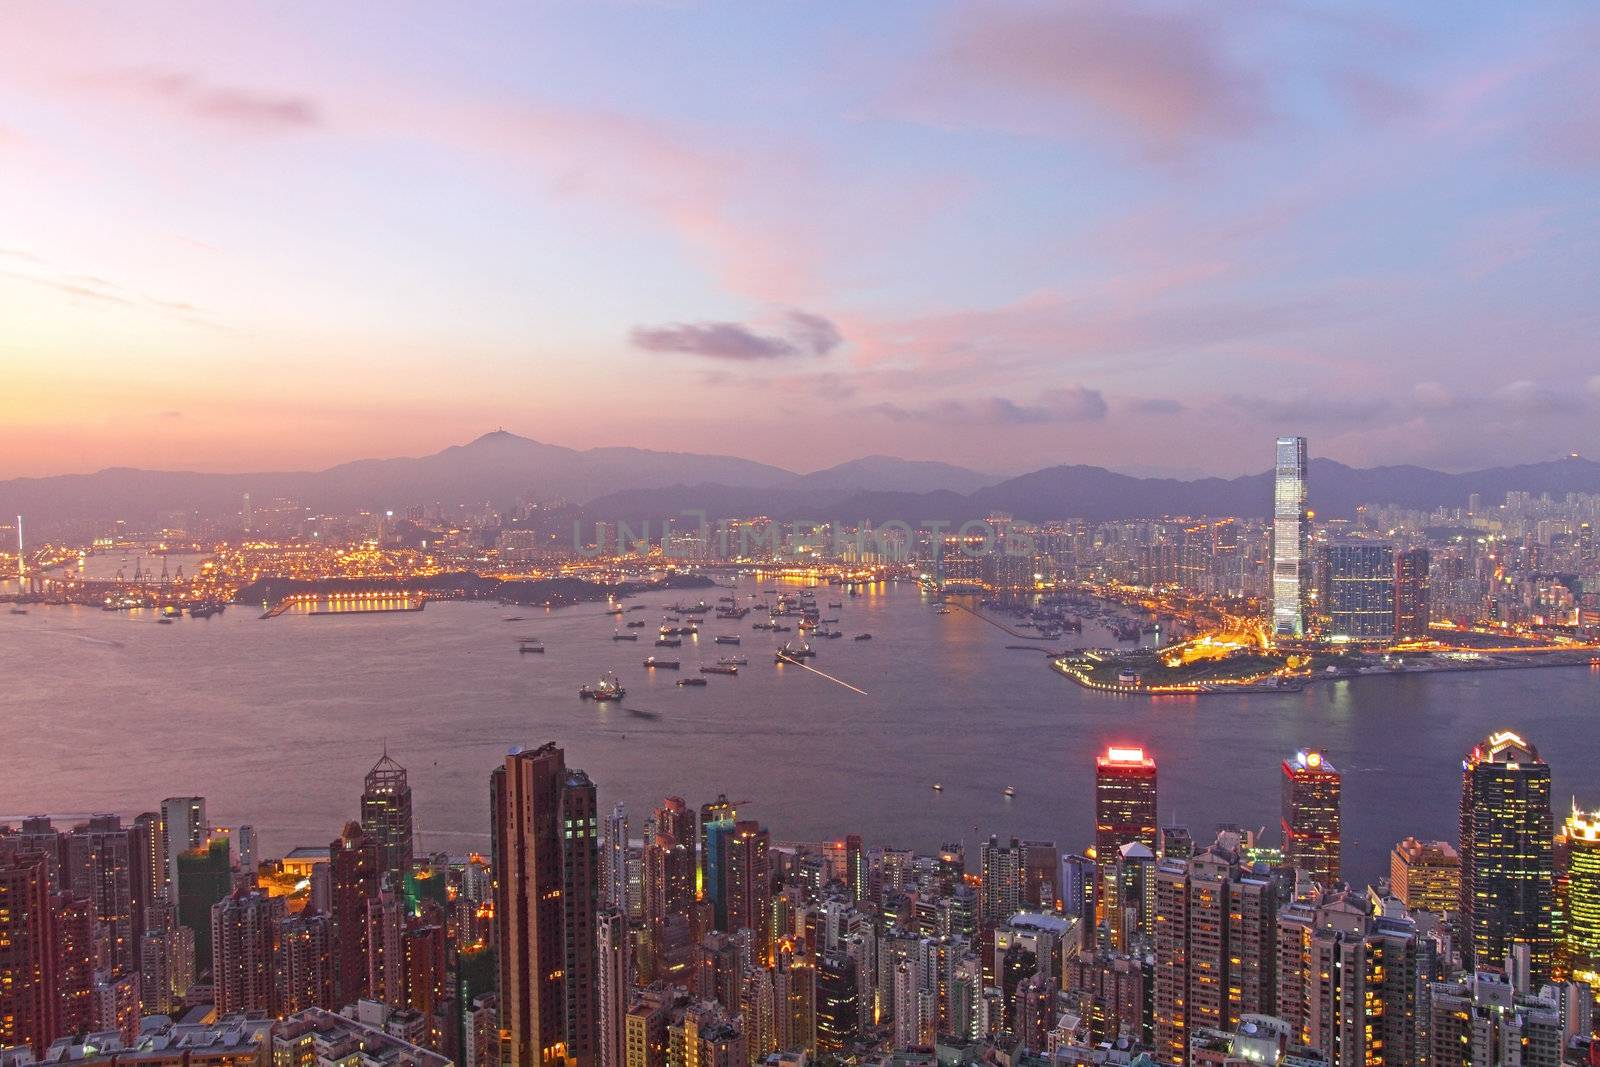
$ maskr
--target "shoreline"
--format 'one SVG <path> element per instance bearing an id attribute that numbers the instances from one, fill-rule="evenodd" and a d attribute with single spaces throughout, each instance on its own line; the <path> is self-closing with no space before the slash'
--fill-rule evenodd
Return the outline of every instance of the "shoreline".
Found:
<path id="1" fill-rule="evenodd" d="M 1050 670 L 1084 689 L 1120 695 L 1169 696 L 1250 695 L 1296 693 L 1318 683 L 1441 673 L 1474 673 L 1566 667 L 1586 667 L 1598 673 L 1600 669 L 1592 660 L 1597 654 L 1592 650 L 1527 653 L 1529 661 L 1486 664 L 1459 664 L 1397 667 L 1363 672 L 1357 671 L 1286 678 L 1274 685 L 1263 682 L 1234 685 L 1223 683 L 1176 683 L 1170 686 L 1099 684 L 1088 681 L 1063 666 L 1061 656 L 1051 656 Z"/>

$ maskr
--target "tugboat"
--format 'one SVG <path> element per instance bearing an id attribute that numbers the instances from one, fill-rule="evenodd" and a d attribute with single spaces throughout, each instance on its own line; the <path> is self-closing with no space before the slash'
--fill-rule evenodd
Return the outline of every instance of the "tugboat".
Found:
<path id="1" fill-rule="evenodd" d="M 679 661 L 661 659 L 654 656 L 649 656 L 644 661 L 645 668 L 650 669 L 670 669 L 674 670 L 679 669 L 680 665 Z"/>
<path id="2" fill-rule="evenodd" d="M 599 702 L 620 701 L 625 695 L 625 690 L 618 679 L 614 672 L 609 672 L 597 681 L 593 686 L 587 685 L 580 687 L 578 693 L 581 698 L 594 700 Z"/>

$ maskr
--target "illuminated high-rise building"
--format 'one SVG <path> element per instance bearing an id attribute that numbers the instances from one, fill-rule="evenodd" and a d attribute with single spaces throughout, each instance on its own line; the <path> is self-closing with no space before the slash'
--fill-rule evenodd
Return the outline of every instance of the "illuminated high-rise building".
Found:
<path id="1" fill-rule="evenodd" d="M 340 837 L 330 844 L 329 866 L 331 935 L 334 961 L 332 970 L 334 1002 L 342 1007 L 370 995 L 369 944 L 368 914 L 370 902 L 378 897 L 381 875 L 378 847 L 356 822 L 349 822 Z"/>
<path id="2" fill-rule="evenodd" d="M 1156 869 L 1155 910 L 1152 932 L 1155 962 L 1153 977 L 1156 1059 L 1164 1064 L 1180 1065 L 1189 1063 L 1189 1036 L 1202 1027 L 1233 1031 L 1245 1014 L 1273 1014 L 1276 1010 L 1278 882 L 1247 868 L 1241 858 L 1238 835 L 1224 832 L 1213 845 L 1187 860 L 1163 860 Z"/>
<path id="3" fill-rule="evenodd" d="M 697 897 L 710 903 L 714 929 L 727 929 L 725 839 L 732 832 L 738 814 L 725 794 L 719 794 L 716 800 L 702 805 L 700 811 L 700 843 L 697 878 Z"/>
<path id="4" fill-rule="evenodd" d="M 629 822 L 624 804 L 618 800 L 607 820 L 607 828 L 604 842 L 605 874 L 606 879 L 603 895 L 605 904 L 629 911 L 629 873 L 630 869 Z"/>
<path id="5" fill-rule="evenodd" d="M 143 859 L 131 828 L 124 828 L 118 815 L 100 813 L 65 835 L 66 857 L 63 881 L 65 888 L 94 904 L 96 921 L 104 938 L 102 961 L 117 976 L 138 970 L 138 944 L 146 901 L 140 896 L 145 888 L 135 876 L 135 861 Z"/>
<path id="6" fill-rule="evenodd" d="M 278 968 L 279 938 L 285 915 L 285 898 L 269 896 L 264 890 L 241 888 L 213 906 L 211 913 L 211 939 L 214 959 L 213 978 L 216 1009 L 222 1015 L 253 1013 L 269 1017 L 278 1012 L 276 973 Z"/>
<path id="7" fill-rule="evenodd" d="M 634 983 L 633 978 L 631 943 L 627 916 L 620 907 L 612 905 L 597 913 L 597 976 L 596 1001 L 598 1054 L 596 1060 L 598 1067 L 626 1067 L 626 1022 Z"/>
<path id="8" fill-rule="evenodd" d="M 1456 849 L 1445 841 L 1425 842 L 1409 837 L 1397 844 L 1391 854 L 1390 875 L 1390 890 L 1410 912 L 1422 911 L 1438 914 L 1455 911 L 1459 906 L 1461 859 Z"/>
<path id="9" fill-rule="evenodd" d="M 1555 945 L 1552 922 L 1554 902 L 1553 818 L 1550 800 L 1550 770 L 1534 746 L 1512 731 L 1500 731 L 1489 736 L 1464 758 L 1460 821 L 1461 888 L 1459 908 L 1463 950 L 1476 968 L 1500 967 L 1513 946 L 1527 945 L 1532 982 L 1536 986 L 1550 979 Z"/>
<path id="10" fill-rule="evenodd" d="M 1096 757 L 1095 802 L 1096 854 L 1104 870 L 1113 865 L 1122 845 L 1137 841 L 1153 851 L 1157 845 L 1157 768 L 1155 760 L 1138 747 L 1112 746 L 1102 755 Z"/>
<path id="11" fill-rule="evenodd" d="M 1307 508 L 1307 442 L 1303 436 L 1277 438 L 1274 492 L 1273 563 L 1273 604 L 1272 627 L 1275 636 L 1298 637 L 1305 635 L 1310 553 L 1310 514 Z"/>
<path id="12" fill-rule="evenodd" d="M 868 880 L 865 855 L 861 836 L 857 834 L 848 834 L 844 839 L 844 847 L 845 883 L 852 900 L 858 903 L 866 897 Z"/>
<path id="13" fill-rule="evenodd" d="M 1412 640 L 1428 637 L 1431 613 L 1430 596 L 1430 553 L 1426 547 L 1416 547 L 1395 553 L 1393 635 L 1396 640 Z"/>
<path id="14" fill-rule="evenodd" d="M 1278 914 L 1277 1016 L 1291 1024 L 1293 1041 L 1321 1051 L 1330 1067 L 1411 1067 L 1418 1062 L 1417 996 L 1419 973 L 1418 943 L 1413 920 L 1402 915 L 1375 914 L 1368 898 L 1349 890 L 1325 895 L 1319 903 L 1292 902 Z"/>
<path id="15" fill-rule="evenodd" d="M 724 838 L 725 857 L 726 929 L 731 932 L 746 929 L 751 930 L 750 952 L 756 963 L 766 964 L 772 957 L 772 880 L 769 832 L 752 819 L 736 822 L 732 833 Z"/>
<path id="16" fill-rule="evenodd" d="M 859 1002 L 858 977 L 854 959 L 842 953 L 825 953 L 818 958 L 815 975 L 815 1015 L 816 1051 L 821 1054 L 840 1053 L 859 1037 Z"/>
<path id="17" fill-rule="evenodd" d="M 1352 541 L 1332 544 L 1327 547 L 1328 599 L 1324 607 L 1328 620 L 1328 634 L 1334 641 L 1383 642 L 1393 639 L 1396 615 L 1395 564 L 1393 547 L 1387 543 Z"/>
<path id="18" fill-rule="evenodd" d="M 563 750 L 550 742 L 534 750 L 514 749 L 491 776 L 491 817 L 496 896 L 495 912 L 502 1067 L 544 1067 L 555 1064 L 598 1067 L 596 952 L 598 833 L 595 785 L 584 772 L 566 767 Z"/>
<path id="19" fill-rule="evenodd" d="M 1563 831 L 1567 853 L 1567 892 L 1563 954 L 1568 970 L 1575 979 L 1600 990 L 1600 812 L 1582 812 L 1574 805 L 1564 824 Z"/>
<path id="20" fill-rule="evenodd" d="M 204 797 L 173 797 L 162 800 L 160 811 L 162 843 L 161 851 L 168 863 L 165 884 L 172 901 L 177 901 L 178 857 L 184 853 L 204 846 L 210 837 Z"/>
<path id="21" fill-rule="evenodd" d="M 979 924 L 982 929 L 993 929 L 1020 910 L 1022 885 L 1022 849 L 1020 841 L 1014 838 L 1004 844 L 994 835 L 981 848 L 981 867 Z"/>
<path id="22" fill-rule="evenodd" d="M 644 848 L 644 918 L 654 956 L 654 978 L 686 981 L 693 948 L 693 928 L 696 905 L 697 847 L 694 813 L 680 797 L 668 797 L 653 815 L 654 834 Z"/>
<path id="23" fill-rule="evenodd" d="M 30 1048 L 40 1057 L 57 1035 L 55 998 L 57 989 L 55 939 L 49 863 L 43 852 L 21 852 L 9 856 L 0 850 L 0 1048 L 15 1046 Z"/>
<path id="24" fill-rule="evenodd" d="M 406 770 L 385 753 L 366 775 L 360 802 L 361 826 L 367 837 L 377 847 L 379 870 L 405 872 L 411 867 L 414 849 L 414 833 L 411 791 Z"/>
<path id="25" fill-rule="evenodd" d="M 1286 863 L 1311 877 L 1324 888 L 1332 887 L 1341 880 L 1341 775 L 1319 751 L 1301 751 L 1282 762 L 1282 802 L 1281 825 Z"/>

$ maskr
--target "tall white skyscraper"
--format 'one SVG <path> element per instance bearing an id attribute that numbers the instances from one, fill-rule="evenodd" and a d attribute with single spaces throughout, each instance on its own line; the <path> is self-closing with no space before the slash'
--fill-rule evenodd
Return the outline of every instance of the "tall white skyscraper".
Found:
<path id="1" fill-rule="evenodd" d="M 1273 607 L 1272 628 L 1274 636 L 1301 637 L 1306 631 L 1306 596 L 1309 584 L 1310 516 L 1307 507 L 1307 445 L 1305 437 L 1279 437 L 1276 442 L 1273 547 Z"/>
<path id="2" fill-rule="evenodd" d="M 162 829 L 167 866 L 166 883 L 171 899 L 176 902 L 179 855 L 206 844 L 209 834 L 204 797 L 170 797 L 161 802 Z"/>

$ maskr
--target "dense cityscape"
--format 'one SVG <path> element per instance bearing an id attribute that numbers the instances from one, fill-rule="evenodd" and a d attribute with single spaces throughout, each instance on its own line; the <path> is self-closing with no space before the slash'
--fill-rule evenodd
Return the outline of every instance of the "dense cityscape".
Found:
<path id="1" fill-rule="evenodd" d="M 491 793 L 491 853 L 461 857 L 419 852 L 406 769 L 385 753 L 371 768 L 336 840 L 261 857 L 252 826 L 211 826 L 204 796 L 170 797 L 128 821 L 109 813 L 64 826 L 40 815 L 0 833 L 0 1063 L 28 1063 L 530 1065 L 753 1067 L 757 1064 L 1394 1064 L 1588 1064 L 1600 962 L 1600 812 L 1554 810 L 1548 766 L 1532 742 L 1506 730 L 1476 743 L 1461 762 L 1459 839 L 1395 842 L 1387 879 L 1354 887 L 1341 877 L 1341 772 L 1319 751 L 1293 752 L 1282 761 L 1281 841 L 1270 845 L 1236 826 L 1189 828 L 1162 817 L 1157 757 L 1136 746 L 1110 747 L 1093 767 L 1094 841 L 986 840 L 921 854 L 849 833 L 823 843 L 783 844 L 724 794 L 695 806 L 674 795 L 641 817 L 601 802 L 601 789 L 554 743 L 512 750 L 479 784 Z"/>
<path id="2" fill-rule="evenodd" d="M 1558 806 L 1536 741 L 1502 729 L 1474 744 L 1462 760 L 1459 836 L 1419 841 L 1396 811 L 1388 877 L 1351 885 L 1341 866 L 1343 775 L 1322 750 L 1284 754 L 1279 832 L 1179 824 L 1158 806 L 1158 754 L 1133 741 L 1107 748 L 1092 767 L 1093 841 L 965 838 L 927 855 L 842 828 L 834 841 L 793 842 L 722 794 L 697 806 L 676 795 L 633 817 L 552 743 L 513 750 L 477 784 L 490 792 L 489 853 L 455 856 L 418 849 L 407 770 L 384 752 L 335 840 L 263 856 L 253 825 L 213 826 L 203 796 L 172 796 L 138 814 L 16 818 L 0 836 L 0 1063 L 343 1064 L 353 1054 L 382 1063 L 594 1067 L 748 1067 L 815 1062 L 888 1064 L 1455 1065 L 1526 1067 L 1590 1061 L 1593 989 L 1600 987 L 1600 812 Z M 185 528 L 18 549 L 17 612 L 96 609 L 170 621 L 225 610 L 312 614 L 413 612 L 434 598 L 573 606 L 599 600 L 630 641 L 627 601 L 643 591 L 715 589 L 728 571 L 802 587 L 669 608 L 656 647 L 701 641 L 700 626 L 799 629 L 775 659 L 810 671 L 811 642 L 836 634 L 813 593 L 897 581 L 919 584 L 935 612 L 966 611 L 1033 642 L 1070 645 L 1045 663 L 1082 686 L 1158 696 L 1182 684 L 1245 691 L 1433 661 L 1432 669 L 1588 664 L 1596 647 L 1596 497 L 1519 495 L 1421 514 L 1374 505 L 1348 521 L 1315 521 L 1305 438 L 1279 438 L 1271 517 L 1031 524 L 996 515 L 945 534 L 937 523 L 828 545 L 828 532 L 786 530 L 767 517 L 730 518 L 682 543 L 597 531 L 595 542 L 562 549 L 550 531 L 488 510 L 447 526 L 423 509 L 331 520 L 285 503 L 239 512 L 239 528 L 204 546 Z M 143 552 L 133 576 L 81 577 L 94 553 Z M 578 695 L 621 702 L 627 692 L 614 675 Z M 188 576 L 169 572 L 163 555 L 182 546 L 199 564 Z M 1085 647 L 1085 618 L 1121 644 Z M 701 670 L 736 675 L 750 660 L 738 655 Z M 727 531 L 761 531 L 761 556 Z M 1187 673 L 1187 682 L 1149 681 L 1147 672 Z"/>
<path id="3" fill-rule="evenodd" d="M 13 0 L 0 13 L 0 903 L 0 1067 L 1600 1067 L 1600 62 L 1600 5 L 1164 0 L 677 0 L 87 4 Z"/>

